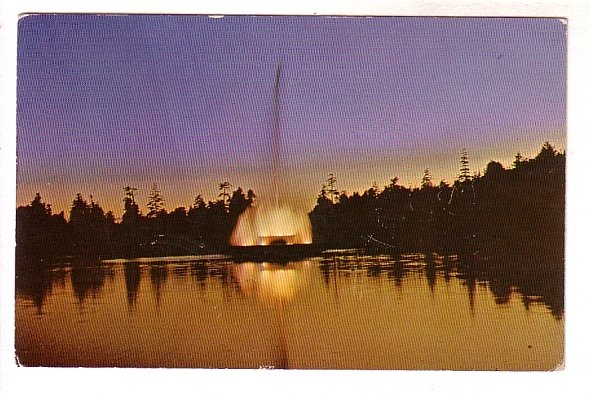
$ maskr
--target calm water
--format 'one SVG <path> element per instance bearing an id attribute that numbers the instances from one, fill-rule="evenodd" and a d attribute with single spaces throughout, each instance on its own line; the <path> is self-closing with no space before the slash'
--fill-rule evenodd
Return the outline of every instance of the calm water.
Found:
<path id="1" fill-rule="evenodd" d="M 340 253 L 284 265 L 265 263 L 235 263 L 228 259 L 178 260 L 104 263 L 94 267 L 78 267 L 72 263 L 36 271 L 24 270 L 18 272 L 16 306 L 16 345 L 18 357 L 22 365 L 223 368 L 367 369 L 545 370 L 556 368 L 563 359 L 564 324 L 563 319 L 563 281 L 549 272 L 532 275 L 507 276 L 505 272 L 475 271 L 455 256 L 444 257 L 416 254 L 397 257 L 346 255 Z"/>

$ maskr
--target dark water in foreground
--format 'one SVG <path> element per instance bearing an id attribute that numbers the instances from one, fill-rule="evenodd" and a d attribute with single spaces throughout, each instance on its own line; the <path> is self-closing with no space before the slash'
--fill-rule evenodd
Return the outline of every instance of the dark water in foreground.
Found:
<path id="1" fill-rule="evenodd" d="M 119 261 L 88 268 L 69 263 L 37 270 L 20 269 L 17 278 L 16 313 L 16 350 L 21 365 L 33 366 L 244 368 L 351 369 L 549 370 L 559 366 L 563 358 L 564 325 L 563 316 L 563 278 L 548 271 L 530 274 L 478 270 L 456 257 L 415 254 L 397 257 L 346 255 L 340 253 L 283 265 L 264 263 L 235 263 L 227 259 Z"/>

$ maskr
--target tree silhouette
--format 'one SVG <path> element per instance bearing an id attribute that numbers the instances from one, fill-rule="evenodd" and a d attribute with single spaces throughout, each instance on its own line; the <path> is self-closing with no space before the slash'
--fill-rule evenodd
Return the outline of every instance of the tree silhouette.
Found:
<path id="1" fill-rule="evenodd" d="M 128 185 L 124 189 L 125 193 L 124 202 L 124 212 L 122 218 L 122 224 L 136 224 L 141 216 L 138 205 L 135 201 L 134 192 L 138 190 Z"/>
<path id="2" fill-rule="evenodd" d="M 552 170 L 555 168 L 557 160 L 556 159 L 558 154 L 554 147 L 549 142 L 545 142 L 542 147 L 540 152 L 538 154 L 534 159 L 535 163 L 543 172 L 547 172 Z"/>
<path id="3" fill-rule="evenodd" d="M 246 198 L 248 202 L 249 206 L 253 205 L 257 197 L 253 190 L 251 189 L 250 188 L 247 192 L 247 194 Z"/>
<path id="4" fill-rule="evenodd" d="M 232 219 L 236 219 L 241 214 L 252 204 L 253 199 L 247 198 L 243 191 L 241 187 L 237 187 L 239 188 L 233 192 L 231 197 L 229 201 L 229 205 L 228 210 L 230 215 Z"/>
<path id="5" fill-rule="evenodd" d="M 72 225 L 81 225 L 85 224 L 88 219 L 90 215 L 90 207 L 87 202 L 83 198 L 81 194 L 77 193 L 71 207 L 69 223 Z"/>
<path id="6" fill-rule="evenodd" d="M 550 249 L 553 254 L 563 255 L 565 224 L 565 155 L 546 141 L 534 159 L 523 159 L 519 153 L 511 168 L 505 169 L 500 162 L 489 161 L 482 176 L 471 177 L 467 152 L 463 148 L 459 179 L 451 186 L 444 181 L 434 186 L 428 167 L 424 172 L 421 188 L 405 188 L 396 176 L 380 191 L 376 183 L 363 192 L 354 192 L 350 195 L 336 190 L 336 178 L 331 172 L 318 195 L 314 209 L 309 213 L 314 241 L 325 247 L 345 248 L 360 247 L 371 249 L 373 244 L 381 251 L 440 252 L 444 254 L 492 253 L 497 249 L 511 249 L 519 253 L 533 248 Z M 190 239 L 208 252 L 217 252 L 227 246 L 229 237 L 240 214 L 255 202 L 256 194 L 250 189 L 246 194 L 241 187 L 232 192 L 228 181 L 219 184 L 219 198 L 205 203 L 202 195 L 198 195 L 189 209 L 178 207 L 168 214 L 164 209 L 160 192 L 154 184 L 148 209 L 150 219 L 142 216 L 135 200 L 135 187 L 125 186 L 124 210 L 121 222 L 117 222 L 112 212 L 105 213 L 91 194 L 88 203 L 81 194 L 76 194 L 71 206 L 69 221 L 65 220 L 63 213 L 52 214 L 50 205 L 43 202 L 38 193 L 29 205 L 17 207 L 17 257 L 32 259 L 70 255 L 128 257 L 164 255 L 186 251 L 149 246 L 162 236 L 172 239 Z M 200 247 L 192 247 L 190 252 L 200 252 Z"/>
<path id="7" fill-rule="evenodd" d="M 463 182 L 467 181 L 471 179 L 469 164 L 469 159 L 466 148 L 463 148 L 461 152 L 460 165 L 461 163 L 461 165 L 459 173 L 459 182 Z"/>
<path id="8" fill-rule="evenodd" d="M 125 196 L 123 200 L 124 202 L 124 212 L 122 216 L 121 225 L 117 229 L 117 240 L 114 245 L 118 248 L 117 253 L 123 256 L 130 257 L 138 256 L 140 245 L 142 241 L 140 234 L 144 231 L 142 231 L 143 218 L 140 212 L 139 207 L 135 200 L 134 193 L 137 189 L 128 185 L 124 188 Z"/>
<path id="9" fill-rule="evenodd" d="M 64 217 L 64 213 L 56 214 L 52 214 L 51 205 L 43 202 L 39 193 L 37 193 L 29 205 L 18 207 L 16 213 L 16 255 L 20 258 L 30 258 L 34 259 L 60 255 L 64 255 L 69 252 L 69 242 L 67 234 L 67 223 Z"/>
<path id="10" fill-rule="evenodd" d="M 428 168 L 427 167 L 424 171 L 424 174 L 421 181 L 421 186 L 422 188 L 426 188 L 433 187 L 433 185 L 431 175 Z"/>
<path id="11" fill-rule="evenodd" d="M 90 231 L 90 207 L 79 192 L 72 203 L 70 211 L 69 222 L 68 222 L 70 230 L 71 238 L 73 242 L 73 250 L 74 254 L 79 255 L 90 254 L 92 250 L 91 249 L 91 240 L 93 237 Z"/>
<path id="12" fill-rule="evenodd" d="M 91 195 L 91 203 L 87 202 L 79 192 L 73 200 L 68 225 L 73 247 L 73 254 L 81 256 L 94 256 L 103 254 L 108 251 L 110 235 L 103 209 L 95 202 Z"/>
<path id="13" fill-rule="evenodd" d="M 504 168 L 501 163 L 494 161 L 492 161 L 488 163 L 488 164 L 485 171 L 485 176 L 489 179 L 498 180 L 502 178 L 503 178 L 504 172 Z"/>
<path id="14" fill-rule="evenodd" d="M 164 200 L 155 182 L 152 186 L 149 197 L 148 196 L 147 209 L 148 209 L 147 218 L 155 218 L 159 217 L 166 212 L 164 208 Z"/>
<path id="15" fill-rule="evenodd" d="M 557 152 L 550 142 L 546 141 L 543 145 L 540 152 L 538 154 L 535 158 L 537 160 L 541 161 L 545 161 L 552 160 L 557 154 Z"/>
<path id="16" fill-rule="evenodd" d="M 514 169 L 518 170 L 521 166 L 523 162 L 523 158 L 520 152 L 517 152 L 515 159 L 512 164 Z"/>
<path id="17" fill-rule="evenodd" d="M 51 205 L 44 203 L 39 193 L 36 194 L 33 200 L 30 204 L 30 209 L 33 216 L 38 217 L 47 217 L 51 216 Z"/>
<path id="18" fill-rule="evenodd" d="M 195 199 L 192 206 L 193 209 L 201 209 L 206 207 L 206 204 L 203 198 L 202 194 L 198 194 Z"/>
<path id="19" fill-rule="evenodd" d="M 329 201 L 327 188 L 325 184 L 322 184 L 320 191 L 319 195 L 318 193 L 317 202 L 318 204 L 324 201 L 324 200 L 328 200 Z"/>
<path id="20" fill-rule="evenodd" d="M 338 200 L 339 192 L 336 188 L 335 186 L 336 182 L 336 179 L 333 173 L 330 173 L 327 180 L 327 186 L 326 191 L 332 203 L 333 203 Z"/>
<path id="21" fill-rule="evenodd" d="M 218 197 L 222 198 L 223 205 L 227 210 L 228 204 L 229 203 L 227 203 L 230 198 L 230 194 L 229 193 L 231 186 L 230 182 L 224 181 L 226 182 L 219 183 L 219 188 L 220 194 L 219 192 Z"/>
<path id="22" fill-rule="evenodd" d="M 197 241 L 202 243 L 205 236 L 205 232 L 207 228 L 208 224 L 208 210 L 207 205 L 204 200 L 202 195 L 198 194 L 194 201 L 192 206 L 189 209 L 187 213 L 187 219 L 190 224 L 191 236 Z"/>

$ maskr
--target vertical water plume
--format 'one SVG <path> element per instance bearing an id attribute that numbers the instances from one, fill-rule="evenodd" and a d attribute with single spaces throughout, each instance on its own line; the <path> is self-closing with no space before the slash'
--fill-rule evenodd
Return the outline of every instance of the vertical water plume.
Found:
<path id="1" fill-rule="evenodd" d="M 279 206 L 279 192 L 276 191 L 280 189 L 280 175 L 282 167 L 281 162 L 280 119 L 280 84 L 281 64 L 279 63 L 277 67 L 275 80 L 274 93 L 273 122 L 272 145 L 271 168 L 273 189 L 275 192 L 275 206 Z"/>
<path id="2" fill-rule="evenodd" d="M 239 218 L 230 239 L 230 244 L 234 246 L 255 246 L 302 244 L 308 244 L 312 243 L 311 225 L 307 214 L 303 212 L 296 212 L 284 203 L 280 190 L 286 190 L 283 177 L 281 146 L 280 113 L 280 90 L 281 64 L 279 63 L 276 70 L 274 87 L 273 106 L 273 127 L 271 135 L 271 146 L 270 169 L 272 191 L 274 196 L 262 195 L 256 206 L 249 207 Z"/>

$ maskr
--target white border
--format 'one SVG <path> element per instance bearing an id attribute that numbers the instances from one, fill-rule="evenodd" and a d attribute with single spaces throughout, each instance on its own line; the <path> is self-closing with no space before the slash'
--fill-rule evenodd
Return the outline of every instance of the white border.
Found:
<path id="1" fill-rule="evenodd" d="M 114 1 L 81 2 L 72 0 L 36 1 L 22 1 L 0 0 L 0 56 L 1 62 L 0 85 L 2 89 L 0 113 L 0 173 L 3 183 L 0 189 L 0 206 L 3 216 L 0 237 L 0 392 L 23 392 L 45 390 L 68 392 L 80 391 L 93 392 L 133 390 L 138 391 L 175 391 L 179 389 L 197 391 L 251 390 L 255 391 L 321 389 L 355 391 L 372 389 L 448 392 L 547 391 L 584 389 L 587 384 L 577 378 L 584 375 L 588 346 L 587 302 L 590 298 L 584 290 L 584 280 L 588 280 L 588 261 L 584 259 L 581 247 L 588 201 L 584 184 L 589 182 L 585 167 L 589 144 L 586 116 L 589 106 L 588 56 L 590 45 L 590 14 L 587 0 L 494 1 L 485 4 L 454 0 L 442 2 L 428 1 L 347 0 L 339 1 L 301 0 L 287 4 L 275 1 L 202 1 L 197 5 L 177 0 L 160 1 L 143 0 L 140 5 Z M 566 357 L 564 370 L 545 373 L 433 372 L 391 371 L 386 372 L 248 371 L 201 370 L 72 369 L 17 368 L 14 359 L 14 219 L 15 205 L 16 41 L 17 20 L 19 14 L 44 12 L 181 14 L 308 15 L 484 16 L 538 16 L 567 18 L 568 27 L 568 67 L 567 214 L 566 314 Z"/>

